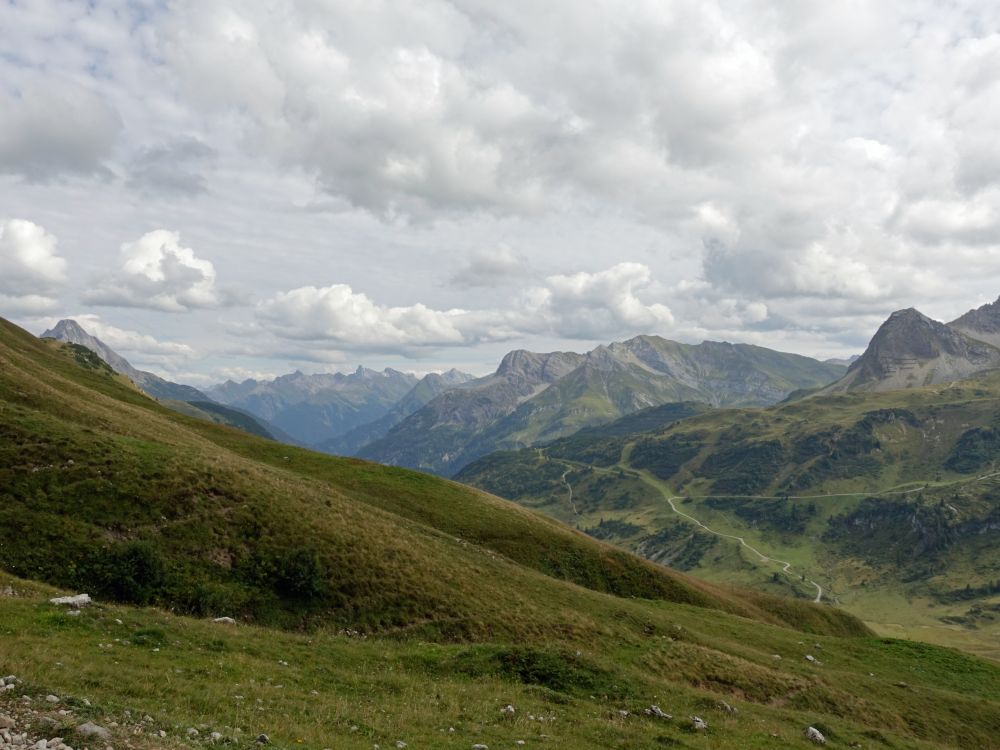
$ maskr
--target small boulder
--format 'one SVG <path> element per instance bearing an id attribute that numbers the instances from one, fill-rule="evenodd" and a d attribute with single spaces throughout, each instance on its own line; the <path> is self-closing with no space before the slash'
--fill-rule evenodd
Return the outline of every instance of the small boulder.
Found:
<path id="1" fill-rule="evenodd" d="M 88 605 L 92 603 L 91 597 L 86 593 L 72 596 L 58 597 L 50 599 L 50 603 L 59 606 L 68 606 L 78 608 Z"/>
<path id="2" fill-rule="evenodd" d="M 256 738 L 255 742 L 260 745 L 265 745 L 270 744 L 270 740 L 267 734 L 262 733 Z"/>
<path id="3" fill-rule="evenodd" d="M 213 623 L 232 625 L 236 624 L 236 621 L 233 617 L 224 616 L 213 619 Z"/>
<path id="4" fill-rule="evenodd" d="M 0 715 L 0 729 L 12 729 L 15 727 L 15 723 L 13 719 L 6 715 Z"/>
<path id="5" fill-rule="evenodd" d="M 706 731 L 708 728 L 707 722 L 697 716 L 691 716 L 690 719 L 692 727 L 695 731 Z"/>
<path id="6" fill-rule="evenodd" d="M 111 732 L 105 728 L 92 722 L 87 722 L 75 728 L 76 733 L 84 737 L 95 738 L 105 741 L 111 740 Z"/>
<path id="7" fill-rule="evenodd" d="M 515 709 L 512 704 L 508 704 L 503 706 L 499 711 L 503 714 L 509 714 L 511 715 L 515 713 Z"/>
<path id="8" fill-rule="evenodd" d="M 46 701 L 50 703 L 57 703 L 61 700 L 58 696 L 50 694 L 46 696 Z"/>
<path id="9" fill-rule="evenodd" d="M 724 701 L 719 701 L 717 705 L 718 709 L 727 713 L 734 714 L 738 712 L 736 708 Z"/>
<path id="10" fill-rule="evenodd" d="M 804 734 L 805 738 L 815 744 L 824 745 L 826 744 L 826 738 L 817 728 L 810 726 L 806 728 Z"/>
<path id="11" fill-rule="evenodd" d="M 654 704 L 644 710 L 643 713 L 648 716 L 656 718 L 668 720 L 673 718 L 673 716 L 663 711 L 659 706 Z"/>

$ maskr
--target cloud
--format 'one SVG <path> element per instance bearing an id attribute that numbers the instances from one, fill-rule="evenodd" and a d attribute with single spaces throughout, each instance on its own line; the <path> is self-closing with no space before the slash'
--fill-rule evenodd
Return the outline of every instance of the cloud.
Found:
<path id="1" fill-rule="evenodd" d="M 133 160 L 129 168 L 128 187 L 146 194 L 160 195 L 195 196 L 207 192 L 207 184 L 204 173 L 205 164 L 215 158 L 216 151 L 197 138 L 183 137 L 161 145 L 142 149 Z"/>
<path id="2" fill-rule="evenodd" d="M 268 328 L 282 337 L 306 340 L 321 340 L 338 345 L 345 345 L 360 349 L 382 350 L 396 348 L 460 345 L 469 341 L 456 324 L 465 311 L 435 311 L 422 304 L 401 307 L 389 307 L 375 303 L 362 293 L 355 293 L 349 285 L 335 284 L 324 288 L 308 286 L 281 293 L 261 304 L 257 310 L 258 317 Z"/>
<path id="3" fill-rule="evenodd" d="M 646 304 L 637 296 L 637 292 L 651 286 L 651 273 L 648 267 L 640 263 L 626 262 L 595 273 L 580 272 L 568 275 L 555 275 L 547 278 L 545 286 L 530 290 L 526 295 L 526 308 L 529 318 L 540 318 L 548 329 L 557 335 L 569 338 L 592 339 L 625 332 L 658 333 L 667 331 L 674 325 L 674 317 L 667 305 L 657 302 Z"/>
<path id="4" fill-rule="evenodd" d="M 0 87 L 0 110 L 4 113 L 0 121 L 0 172 L 18 175 L 32 181 L 42 181 L 65 175 L 96 175 L 106 178 L 111 174 L 106 164 L 122 128 L 122 122 L 117 112 L 95 91 L 72 82 L 36 74 L 20 76 L 13 89 Z"/>
<path id="5" fill-rule="evenodd" d="M 468 260 L 449 280 L 452 285 L 460 288 L 497 286 L 509 283 L 525 275 L 528 268 L 528 259 L 505 244 L 501 244 L 492 250 L 480 250 L 473 253 Z"/>
<path id="6" fill-rule="evenodd" d="M 639 263 L 622 263 L 604 271 L 548 276 L 544 285 L 525 290 L 510 309 L 463 309 L 435 310 L 423 304 L 393 307 L 381 305 L 343 283 L 321 288 L 308 286 L 277 294 L 259 305 L 256 312 L 262 326 L 280 338 L 309 341 L 358 350 L 413 352 L 417 350 L 500 341 L 527 335 L 554 335 L 566 338 L 593 339 L 611 334 L 660 332 L 673 325 L 673 316 L 663 303 L 643 303 L 636 294 L 651 285 L 650 269 Z"/>
<path id="7" fill-rule="evenodd" d="M 197 257 L 192 249 L 181 246 L 179 233 L 161 229 L 149 232 L 135 241 L 121 245 L 122 269 L 107 281 L 83 295 L 83 300 L 94 305 L 145 308 L 169 312 L 184 312 L 201 308 L 214 308 L 233 302 L 233 294 L 219 289 L 216 284 L 216 272 L 212 262 Z"/>
<path id="8" fill-rule="evenodd" d="M 56 253 L 57 240 L 42 227 L 27 220 L 9 219 L 0 221 L 0 307 L 9 313 L 24 314 L 36 314 L 48 311 L 58 305 L 54 295 L 63 288 L 67 280 L 67 261 Z"/>

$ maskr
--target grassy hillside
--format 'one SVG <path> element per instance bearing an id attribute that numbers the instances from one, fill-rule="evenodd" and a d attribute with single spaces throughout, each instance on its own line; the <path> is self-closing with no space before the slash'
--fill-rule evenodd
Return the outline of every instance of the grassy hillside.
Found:
<path id="1" fill-rule="evenodd" d="M 71 617 L 46 602 L 57 591 L 0 575 L 0 631 L 4 639 L 0 671 L 20 677 L 17 690 L 0 695 L 0 713 L 23 714 L 22 694 L 33 698 L 35 736 L 73 736 L 71 729 L 87 719 L 112 729 L 118 741 L 139 748 L 210 746 L 252 747 L 260 731 L 278 748 L 392 748 L 398 740 L 419 748 L 508 747 L 515 743 L 584 749 L 681 747 L 720 750 L 813 746 L 802 737 L 806 726 L 819 727 L 832 747 L 991 748 L 1000 726 L 1000 668 L 951 650 L 894 640 L 809 636 L 711 610 L 681 605 L 621 602 L 620 618 L 642 609 L 645 627 L 624 638 L 622 632 L 572 645 L 555 637 L 481 643 L 429 643 L 411 639 L 365 638 L 329 630 L 298 634 L 243 625 L 229 626 L 175 616 L 157 609 L 104 605 Z M 655 704 L 674 718 L 653 718 L 642 711 Z M 690 715 L 707 721 L 707 731 L 693 730 Z M 514 714 L 500 712 L 504 705 L 514 705 Z M 43 716 L 56 724 L 42 729 Z"/>
<path id="2" fill-rule="evenodd" d="M 261 731 L 278 747 L 432 747 L 507 746 L 516 740 L 577 748 L 773 748 L 776 735 L 790 746 L 805 746 L 804 727 L 819 726 L 834 747 L 877 742 L 899 748 L 986 747 L 1000 729 L 1000 668 L 954 652 L 875 638 L 853 618 L 831 607 L 705 584 L 639 560 L 508 502 L 433 477 L 295 449 L 168 411 L 71 348 L 42 342 L 5 323 L 0 324 L 0 520 L 0 566 L 20 577 L 0 573 L 0 673 L 19 676 L 18 689 L 0 695 L 0 713 L 14 714 L 30 733 L 69 736 L 77 722 L 95 720 L 135 747 L 176 747 L 202 743 L 249 747 Z M 55 592 L 31 577 L 129 603 L 97 605 L 72 618 L 46 602 Z M 166 612 L 236 616 L 235 628 Z M 642 714 L 653 703 L 675 716 L 669 720 Z M 709 722 L 705 732 L 692 729 L 691 714 Z M 27 717 L 22 695 L 32 697 L 35 714 Z"/>
<path id="3" fill-rule="evenodd" d="M 1000 484 L 992 474 L 1000 468 L 1000 377 L 995 375 L 953 384 L 885 393 L 816 397 L 767 409 L 714 411 L 624 437 L 582 434 L 538 450 L 489 456 L 470 466 L 457 478 L 544 511 L 604 539 L 711 580 L 731 581 L 813 597 L 817 583 L 828 597 L 870 621 L 897 632 L 958 644 L 1000 657 L 996 639 L 1000 634 Z M 792 564 L 792 576 L 758 553 Z"/>

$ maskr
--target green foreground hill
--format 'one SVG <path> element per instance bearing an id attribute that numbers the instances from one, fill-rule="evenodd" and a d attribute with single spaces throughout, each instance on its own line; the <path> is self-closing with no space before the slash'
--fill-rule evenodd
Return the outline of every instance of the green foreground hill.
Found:
<path id="1" fill-rule="evenodd" d="M 596 536 L 710 580 L 721 580 L 813 597 L 819 585 L 825 598 L 884 628 L 1000 656 L 1000 488 L 1000 376 L 993 374 L 965 381 L 908 390 L 815 397 L 766 409 L 719 410 L 618 435 L 582 433 L 539 450 L 493 454 L 466 468 L 459 479 L 545 511 Z M 791 562 L 791 576 L 782 571 L 782 562 Z"/>
<path id="2" fill-rule="evenodd" d="M 1000 668 L 953 651 L 873 637 L 857 620 L 835 608 L 699 582 L 610 547 L 514 504 L 434 477 L 295 449 L 169 411 L 69 347 L 38 340 L 4 321 L 0 326 L 0 567 L 17 577 L 0 579 L 0 673 L 17 674 L 23 684 L 0 695 L 0 712 L 18 713 L 21 697 L 57 696 L 73 714 L 50 713 L 59 726 L 87 717 L 112 727 L 136 747 L 191 745 L 185 726 L 219 731 L 225 744 L 249 746 L 261 730 L 279 747 L 391 747 L 398 739 L 413 747 L 512 746 L 515 740 L 566 748 L 773 747 L 776 735 L 789 746 L 808 746 L 801 733 L 810 724 L 823 730 L 833 747 L 876 743 L 896 747 L 990 747 L 1000 730 Z M 54 592 L 28 578 L 94 594 L 109 602 L 71 618 L 45 602 Z M 242 622 L 235 629 L 191 617 L 232 616 Z M 675 715 L 669 720 L 641 713 L 652 703 Z M 693 730 L 690 714 L 706 719 L 708 731 Z"/>

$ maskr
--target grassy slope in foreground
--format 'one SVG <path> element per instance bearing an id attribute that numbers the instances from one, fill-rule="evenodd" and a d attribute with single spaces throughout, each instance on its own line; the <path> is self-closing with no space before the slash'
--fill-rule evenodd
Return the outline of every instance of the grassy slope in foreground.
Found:
<path id="1" fill-rule="evenodd" d="M 968 748 L 994 748 L 1000 727 L 1000 667 L 956 652 L 892 639 L 811 636 L 702 608 L 660 602 L 637 605 L 656 629 L 638 638 L 600 638 L 571 647 L 550 638 L 517 643 L 435 644 L 408 639 L 358 638 L 323 629 L 305 634 L 187 619 L 149 608 L 97 605 L 72 618 L 46 602 L 55 590 L 0 575 L 0 592 L 12 587 L 14 597 L 0 595 L 0 672 L 17 675 L 25 684 L 0 697 L 0 713 L 20 711 L 22 693 L 34 698 L 32 706 L 58 722 L 42 736 L 72 737 L 71 728 L 86 720 L 117 727 L 117 739 L 139 748 L 218 746 L 208 736 L 217 730 L 224 745 L 250 748 L 257 733 L 266 731 L 275 747 L 368 749 L 404 741 L 412 748 L 512 747 L 517 739 L 530 746 L 643 750 L 666 747 L 736 750 L 813 746 L 802 737 L 805 726 L 819 726 L 831 747 Z M 641 713 L 651 703 L 674 715 L 674 720 L 653 719 Z M 704 734 L 691 730 L 690 715 L 699 715 L 710 725 Z M 201 730 L 198 739 L 187 739 L 188 726 Z M 516 706 L 514 715 L 500 713 L 506 703 Z M 58 705 L 45 703 L 49 693 L 60 697 Z M 57 713 L 61 707 L 74 710 L 70 719 Z M 721 700 L 738 709 L 735 714 L 722 709 Z"/>

